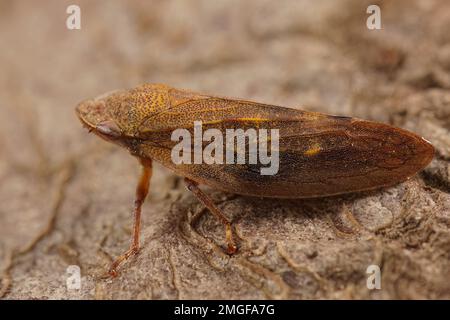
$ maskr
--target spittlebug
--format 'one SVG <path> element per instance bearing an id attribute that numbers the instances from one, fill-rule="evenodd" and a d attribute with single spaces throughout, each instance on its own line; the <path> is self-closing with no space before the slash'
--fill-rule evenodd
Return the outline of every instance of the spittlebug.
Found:
<path id="1" fill-rule="evenodd" d="M 177 89 L 161 84 L 144 84 L 133 89 L 109 93 L 94 99 L 81 102 L 76 108 L 76 112 L 83 125 L 100 137 L 124 147 L 142 163 L 143 173 L 137 186 L 134 210 L 134 232 L 131 247 L 112 264 L 109 270 L 110 275 L 116 275 L 118 267 L 128 258 L 139 251 L 140 216 L 142 205 L 148 192 L 153 159 L 184 178 L 188 188 L 198 199 L 225 227 L 227 250 L 230 254 L 237 250 L 232 237 L 231 222 L 214 204 L 211 198 L 197 186 L 202 184 L 231 193 L 261 197 L 292 198 L 320 197 L 374 189 L 394 185 L 408 179 L 426 166 L 434 156 L 434 147 L 422 138 L 411 132 L 385 124 L 348 117 L 336 116 L 287 108 L 248 101 L 207 95 Z M 274 128 L 279 130 L 278 148 L 279 156 L 279 169 L 274 175 L 261 175 L 258 165 L 214 163 L 175 164 L 171 157 L 171 150 L 178 143 L 171 138 L 172 132 L 180 127 L 193 132 L 195 121 L 202 121 L 203 128 L 216 129 L 224 133 L 227 129 Z"/>

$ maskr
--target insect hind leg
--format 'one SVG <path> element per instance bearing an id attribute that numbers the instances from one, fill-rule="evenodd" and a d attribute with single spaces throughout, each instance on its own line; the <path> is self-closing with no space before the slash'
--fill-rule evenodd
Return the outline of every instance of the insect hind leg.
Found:
<path id="1" fill-rule="evenodd" d="M 231 223 L 221 211 L 214 203 L 212 199 L 200 189 L 195 181 L 185 178 L 185 182 L 187 187 L 206 208 L 224 225 L 225 229 L 225 233 L 227 245 L 227 254 L 233 254 L 237 251 L 237 247 L 234 242 L 232 232 Z"/>

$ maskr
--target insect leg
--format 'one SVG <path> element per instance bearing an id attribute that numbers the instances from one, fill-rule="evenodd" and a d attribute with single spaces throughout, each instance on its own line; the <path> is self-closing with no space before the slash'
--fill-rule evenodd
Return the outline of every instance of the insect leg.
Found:
<path id="1" fill-rule="evenodd" d="M 148 193 L 149 188 L 149 184 L 152 174 L 152 159 L 140 159 L 142 166 L 142 171 L 139 182 L 136 189 L 136 194 L 134 204 L 134 219 L 133 236 L 131 245 L 129 249 L 123 254 L 116 259 L 111 265 L 109 270 L 109 274 L 114 277 L 117 276 L 117 270 L 120 265 L 124 262 L 131 256 L 136 254 L 139 250 L 140 227 L 141 225 L 141 208 L 143 204 Z"/>
<path id="2" fill-rule="evenodd" d="M 200 189 L 195 181 L 185 178 L 185 182 L 187 186 L 188 190 L 190 190 L 204 206 L 208 208 L 211 213 L 225 226 L 225 231 L 227 246 L 227 251 L 230 255 L 234 253 L 238 250 L 234 242 L 232 234 L 231 223 L 219 209 L 215 205 L 212 199 Z"/>

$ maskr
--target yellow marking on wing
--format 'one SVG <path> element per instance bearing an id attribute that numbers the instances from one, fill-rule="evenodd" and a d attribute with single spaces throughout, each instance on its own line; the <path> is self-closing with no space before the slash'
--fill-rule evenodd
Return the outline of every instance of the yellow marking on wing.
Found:
<path id="1" fill-rule="evenodd" d="M 270 119 L 264 118 L 251 117 L 249 118 L 239 118 L 235 120 L 240 121 L 248 121 L 259 122 L 270 121 Z"/>
<path id="2" fill-rule="evenodd" d="M 322 150 L 319 144 L 314 144 L 314 145 L 304 152 L 304 155 L 308 156 L 312 156 L 317 154 Z"/>
<path id="3" fill-rule="evenodd" d="M 231 120 L 236 121 L 240 121 L 245 122 L 243 121 L 256 122 L 262 122 L 269 121 L 272 119 L 260 118 L 239 118 L 235 119 L 231 119 Z M 228 120 L 226 119 L 222 119 L 218 120 L 212 120 L 204 122 L 202 122 L 202 125 L 207 125 L 220 123 Z"/>

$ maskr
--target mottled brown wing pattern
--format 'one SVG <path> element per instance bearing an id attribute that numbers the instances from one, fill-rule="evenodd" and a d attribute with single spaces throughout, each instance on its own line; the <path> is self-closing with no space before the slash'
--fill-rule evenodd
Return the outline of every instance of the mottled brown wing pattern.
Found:
<path id="1" fill-rule="evenodd" d="M 410 132 L 384 124 L 345 117 L 339 117 L 233 99 L 201 96 L 189 100 L 185 94 L 182 102 L 147 118 L 141 125 L 138 133 L 143 142 L 142 148 L 156 160 L 180 174 L 215 188 L 235 193 L 269 197 L 284 197 L 293 198 L 323 196 L 377 188 L 392 185 L 407 179 L 425 166 L 431 159 L 433 152 L 432 147 L 421 138 Z M 179 128 L 185 128 L 193 132 L 193 121 L 203 121 L 203 131 L 213 127 L 225 133 L 225 129 L 241 128 L 245 130 L 250 128 L 261 129 L 279 129 L 279 171 L 273 176 L 260 175 L 260 165 L 240 164 L 183 164 L 175 166 L 170 159 L 171 148 L 178 142 L 170 141 L 172 130 Z"/>

